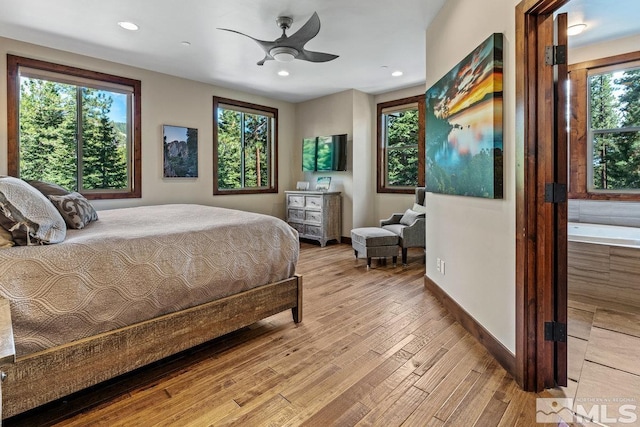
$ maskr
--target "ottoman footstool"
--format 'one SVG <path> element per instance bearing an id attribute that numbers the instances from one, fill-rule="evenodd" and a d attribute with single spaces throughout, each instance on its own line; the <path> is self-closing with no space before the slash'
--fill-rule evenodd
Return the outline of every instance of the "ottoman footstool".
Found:
<path id="1" fill-rule="evenodd" d="M 390 231 L 377 227 L 364 227 L 351 230 L 352 246 L 354 250 L 356 259 L 360 253 L 367 258 L 367 267 L 370 267 L 372 257 L 392 257 L 394 267 L 397 261 L 399 239 L 398 235 Z"/>

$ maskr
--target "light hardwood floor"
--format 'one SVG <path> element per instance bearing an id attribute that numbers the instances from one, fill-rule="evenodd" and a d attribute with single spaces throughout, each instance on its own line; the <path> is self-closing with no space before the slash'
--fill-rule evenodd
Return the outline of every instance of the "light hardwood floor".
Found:
<path id="1" fill-rule="evenodd" d="M 26 416 L 8 420 L 4 425 L 117 426 L 187 425 L 306 426 L 442 426 L 543 426 L 535 423 L 536 394 L 521 391 L 514 381 L 483 347 L 458 324 L 423 286 L 424 267 L 421 251 L 409 251 L 409 266 L 378 265 L 375 260 L 368 271 L 365 260 L 356 260 L 349 245 L 330 245 L 324 248 L 303 242 L 298 271 L 304 275 L 304 321 L 295 326 L 289 312 L 282 313 L 170 359 L 31 412 Z"/>

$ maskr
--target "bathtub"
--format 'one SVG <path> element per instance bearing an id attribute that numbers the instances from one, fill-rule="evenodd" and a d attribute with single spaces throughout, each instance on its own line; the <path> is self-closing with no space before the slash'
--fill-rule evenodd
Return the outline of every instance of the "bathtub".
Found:
<path id="1" fill-rule="evenodd" d="M 625 311 L 640 312 L 640 228 L 569 222 L 568 227 L 568 260 L 567 267 L 568 295 L 570 299 L 601 307 Z"/>
<path id="2" fill-rule="evenodd" d="M 578 242 L 600 244 L 607 244 L 615 246 L 633 247 L 640 248 L 640 228 L 583 223 L 568 222 L 568 240 L 572 242 Z"/>

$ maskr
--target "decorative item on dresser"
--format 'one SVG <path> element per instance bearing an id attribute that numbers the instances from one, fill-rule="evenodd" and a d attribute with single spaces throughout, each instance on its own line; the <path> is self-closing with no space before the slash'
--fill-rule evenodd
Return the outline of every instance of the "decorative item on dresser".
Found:
<path id="1" fill-rule="evenodd" d="M 299 237 L 319 241 L 323 248 L 329 240 L 334 240 L 341 243 L 341 192 L 311 191 L 286 191 L 286 221 L 299 232 Z"/>

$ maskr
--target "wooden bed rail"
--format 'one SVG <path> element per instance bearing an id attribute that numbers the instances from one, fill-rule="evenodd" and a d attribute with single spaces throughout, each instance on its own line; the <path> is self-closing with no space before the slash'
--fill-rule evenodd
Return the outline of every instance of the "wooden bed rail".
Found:
<path id="1" fill-rule="evenodd" d="M 3 298 L 0 298 L 0 366 L 3 366 L 8 363 L 14 363 L 16 359 L 10 307 L 9 301 Z M 2 396 L 2 383 L 6 377 L 6 373 L 0 369 L 0 417 L 3 413 Z"/>
<path id="2" fill-rule="evenodd" d="M 287 279 L 255 288 L 241 293 L 177 312 L 25 356 L 15 357 L 11 320 L 8 300 L 0 300 L 0 336 L 2 343 L 0 358 L 0 369 L 6 373 L 6 379 L 1 385 L 2 419 L 15 415 L 156 361 L 249 325 L 277 313 L 291 309 L 295 323 L 302 321 L 302 276 L 296 275 Z"/>

